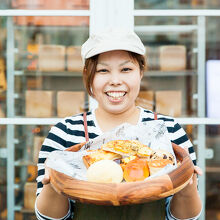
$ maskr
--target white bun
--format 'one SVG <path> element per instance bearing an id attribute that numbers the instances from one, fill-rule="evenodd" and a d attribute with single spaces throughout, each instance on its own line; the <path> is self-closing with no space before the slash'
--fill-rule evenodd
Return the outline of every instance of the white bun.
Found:
<path id="1" fill-rule="evenodd" d="M 120 165 L 115 162 L 111 160 L 102 160 L 92 164 L 88 169 L 87 172 L 87 177 L 88 181 L 94 182 L 107 183 L 120 183 L 123 179 L 123 171 Z"/>

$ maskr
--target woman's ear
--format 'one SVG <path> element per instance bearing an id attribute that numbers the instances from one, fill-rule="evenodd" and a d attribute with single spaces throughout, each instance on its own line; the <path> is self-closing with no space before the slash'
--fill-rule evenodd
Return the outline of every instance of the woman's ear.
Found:
<path id="1" fill-rule="evenodd" d="M 142 71 L 140 71 L 141 80 L 142 80 L 144 73 L 143 69 Z"/>

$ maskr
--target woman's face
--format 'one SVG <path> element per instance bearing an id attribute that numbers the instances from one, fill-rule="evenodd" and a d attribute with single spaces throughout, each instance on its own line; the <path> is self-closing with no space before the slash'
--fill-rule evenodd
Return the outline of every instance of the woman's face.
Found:
<path id="1" fill-rule="evenodd" d="M 99 55 L 98 60 L 96 71 L 93 82 L 92 89 L 94 97 L 99 104 L 99 108 L 109 113 L 118 114 L 122 113 L 135 107 L 135 100 L 138 95 L 140 87 L 140 82 L 142 77 L 139 66 L 138 62 L 131 57 L 128 52 L 119 50 L 102 53 Z"/>

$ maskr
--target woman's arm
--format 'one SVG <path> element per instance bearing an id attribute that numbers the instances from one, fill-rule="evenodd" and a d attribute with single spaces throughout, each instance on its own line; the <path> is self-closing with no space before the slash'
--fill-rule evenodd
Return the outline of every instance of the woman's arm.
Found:
<path id="1" fill-rule="evenodd" d="M 71 214 L 70 211 L 68 199 L 62 195 L 58 194 L 52 187 L 50 183 L 49 172 L 49 168 L 46 167 L 46 160 L 51 152 L 56 150 L 60 150 L 62 151 L 66 149 L 66 141 L 67 129 L 66 124 L 64 120 L 52 127 L 46 139 L 45 139 L 41 149 L 39 153 L 38 168 L 37 187 L 38 185 L 37 192 L 37 197 L 35 205 L 35 210 L 37 218 L 41 220 L 52 218 L 60 219 L 67 219 L 63 217 L 69 212 L 68 216 Z"/>
<path id="2" fill-rule="evenodd" d="M 69 202 L 67 198 L 55 192 L 53 188 L 52 188 L 50 184 L 46 185 L 45 184 L 42 190 L 36 201 L 36 207 L 38 211 L 41 214 L 48 217 L 55 218 L 57 219 L 62 218 L 67 215 L 68 212 L 70 207 L 69 206 Z"/>
<path id="3" fill-rule="evenodd" d="M 173 216 L 178 219 L 187 219 L 195 217 L 199 215 L 202 209 L 202 204 L 197 188 L 197 177 L 196 173 L 200 175 L 202 175 L 202 171 L 199 167 L 195 166 L 195 173 L 193 177 L 191 182 L 183 189 L 179 192 L 174 195 L 171 201 L 170 207 L 170 211 Z"/>
<path id="4" fill-rule="evenodd" d="M 49 179 L 48 168 L 45 168 L 45 173 L 44 178 L 42 181 L 42 182 L 44 185 L 42 190 L 39 196 L 37 197 L 36 202 L 36 212 L 38 211 L 41 215 L 45 215 L 47 217 L 55 218 L 57 219 L 62 218 L 67 215 L 68 212 L 70 208 L 69 206 L 69 202 L 67 198 L 68 197 L 62 196 L 64 195 L 59 194 L 54 190 L 49 182 Z"/>

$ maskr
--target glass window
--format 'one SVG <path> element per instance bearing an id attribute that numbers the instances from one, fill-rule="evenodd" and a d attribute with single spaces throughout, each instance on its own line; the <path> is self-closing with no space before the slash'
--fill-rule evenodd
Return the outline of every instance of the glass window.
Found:
<path id="1" fill-rule="evenodd" d="M 175 0 L 177 1 L 171 0 L 164 1 L 162 0 L 135 0 L 135 9 L 216 9 L 220 7 L 220 2 L 217 0 L 208 0 L 210 1 L 202 0 Z"/>
<path id="2" fill-rule="evenodd" d="M 152 104 L 151 109 L 158 112 L 176 117 L 180 117 L 193 116 L 197 115 L 196 101 L 192 98 L 197 92 L 197 55 L 194 50 L 197 46 L 197 34 L 194 26 L 196 22 L 195 18 L 179 17 L 157 17 L 135 17 L 135 30 L 139 36 L 140 36 L 146 47 L 147 68 L 145 72 L 145 76 L 142 82 L 143 84 L 141 89 L 152 93 Z M 183 25 L 181 28 L 177 25 Z M 168 101 L 168 97 L 172 97 Z M 142 102 L 144 101 L 142 95 Z"/>

